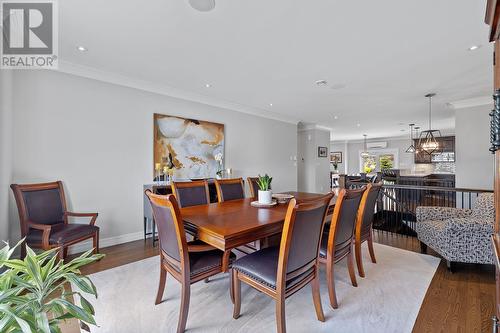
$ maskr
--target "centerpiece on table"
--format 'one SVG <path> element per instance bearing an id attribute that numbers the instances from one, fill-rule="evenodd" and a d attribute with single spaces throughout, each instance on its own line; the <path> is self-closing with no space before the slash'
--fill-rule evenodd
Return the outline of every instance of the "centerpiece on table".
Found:
<path id="1" fill-rule="evenodd" d="M 260 176 L 259 174 L 257 182 L 259 188 L 258 193 L 258 200 L 259 204 L 265 204 L 269 205 L 273 202 L 271 186 L 272 178 L 267 174 L 263 175 L 265 176 Z"/>

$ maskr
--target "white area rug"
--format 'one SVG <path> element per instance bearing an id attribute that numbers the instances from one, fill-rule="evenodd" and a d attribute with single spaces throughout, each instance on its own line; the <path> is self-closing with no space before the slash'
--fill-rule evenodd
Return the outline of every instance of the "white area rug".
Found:
<path id="1" fill-rule="evenodd" d="M 363 248 L 366 278 L 358 277 L 358 288 L 352 287 L 344 261 L 336 265 L 335 275 L 339 308 L 334 311 L 329 305 L 324 267 L 321 271 L 321 291 L 323 307 L 326 319 L 324 323 L 317 321 L 312 300 L 311 288 L 307 287 L 286 300 L 286 319 L 288 332 L 399 332 L 411 332 L 427 289 L 439 263 L 439 259 L 432 256 L 420 254 L 378 244 L 374 244 L 378 264 L 373 264 L 369 261 L 367 247 Z M 125 333 L 152 332 L 175 332 L 180 304 L 180 284 L 169 276 L 163 298 L 164 302 L 156 306 L 154 304 L 159 274 L 159 257 L 154 257 L 94 274 L 90 276 L 98 288 L 99 298 L 93 301 L 97 314 L 96 319 L 99 327 L 91 327 L 92 332 L 106 333 L 117 332 Z M 273 300 L 242 283 L 242 300 L 241 317 L 235 321 L 232 317 L 232 305 L 229 295 L 229 278 L 226 273 L 215 277 L 207 284 L 200 282 L 191 286 L 191 301 L 186 332 L 275 332 L 275 304 Z"/>

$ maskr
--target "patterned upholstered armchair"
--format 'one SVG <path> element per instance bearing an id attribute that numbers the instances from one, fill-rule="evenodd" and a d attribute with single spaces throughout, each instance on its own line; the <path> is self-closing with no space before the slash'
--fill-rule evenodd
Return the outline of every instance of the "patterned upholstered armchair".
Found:
<path id="1" fill-rule="evenodd" d="M 490 243 L 490 236 L 493 232 L 494 228 L 494 219 L 495 215 L 494 206 L 493 193 L 481 193 L 477 198 L 473 209 L 463 209 L 444 207 L 431 207 L 423 206 L 417 207 L 416 212 L 417 219 L 416 230 L 419 239 L 422 245 L 422 250 L 425 251 L 427 245 L 444 257 L 447 262 L 448 268 L 451 268 L 451 262 L 493 264 L 493 255 Z"/>

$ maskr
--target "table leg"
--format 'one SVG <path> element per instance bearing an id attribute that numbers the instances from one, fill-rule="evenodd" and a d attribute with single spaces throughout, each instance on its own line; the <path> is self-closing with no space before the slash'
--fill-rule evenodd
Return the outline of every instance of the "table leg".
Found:
<path id="1" fill-rule="evenodd" d="M 228 272 L 229 268 L 229 260 L 231 252 L 231 250 L 226 250 L 224 253 L 222 261 L 222 272 Z"/>

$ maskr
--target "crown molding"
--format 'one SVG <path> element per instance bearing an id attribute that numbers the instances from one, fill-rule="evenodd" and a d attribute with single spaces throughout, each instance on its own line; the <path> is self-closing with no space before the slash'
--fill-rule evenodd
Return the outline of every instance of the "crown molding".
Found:
<path id="1" fill-rule="evenodd" d="M 65 61 L 59 60 L 59 67 L 57 71 L 77 76 L 126 87 L 189 101 L 226 109 L 238 112 L 297 125 L 299 121 L 298 119 L 267 110 L 246 106 L 241 104 L 220 99 L 176 88 L 171 86 L 155 83 L 150 81 L 134 79 L 134 78 L 115 73 L 102 70 L 93 67 L 85 66 Z"/>
<path id="2" fill-rule="evenodd" d="M 298 124 L 298 131 L 301 132 L 311 130 L 317 130 L 324 131 L 330 133 L 331 133 L 331 128 L 325 126 L 309 123 L 303 123 L 303 122 Z"/>
<path id="3" fill-rule="evenodd" d="M 492 105 L 493 101 L 492 96 L 479 96 L 481 97 L 476 97 L 468 99 L 460 100 L 447 103 L 451 108 L 456 109 L 468 108 L 473 107 L 487 105 Z"/>

